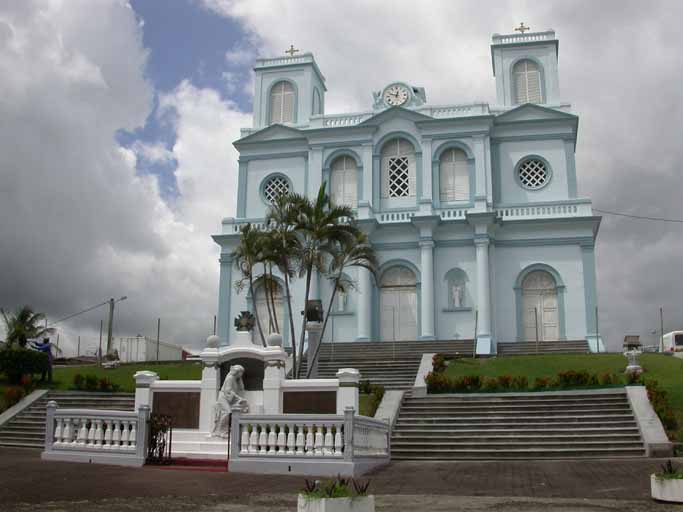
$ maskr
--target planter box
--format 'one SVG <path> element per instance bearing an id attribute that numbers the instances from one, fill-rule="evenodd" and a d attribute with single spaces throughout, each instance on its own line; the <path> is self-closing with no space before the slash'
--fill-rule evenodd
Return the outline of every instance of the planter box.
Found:
<path id="1" fill-rule="evenodd" d="M 320 499 L 308 498 L 300 494 L 298 497 L 297 512 L 375 512 L 375 504 L 373 495 L 361 497 L 347 498 L 326 498 Z"/>
<path id="2" fill-rule="evenodd" d="M 661 479 L 652 474 L 651 477 L 651 495 L 654 499 L 667 502 L 683 503 L 683 479 Z"/>

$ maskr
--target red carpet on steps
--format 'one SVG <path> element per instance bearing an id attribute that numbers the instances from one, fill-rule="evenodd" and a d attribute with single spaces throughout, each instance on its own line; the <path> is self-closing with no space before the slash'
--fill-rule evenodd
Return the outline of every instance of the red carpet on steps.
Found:
<path id="1" fill-rule="evenodd" d="M 155 466 L 151 466 L 158 469 L 173 470 L 199 471 L 214 472 L 227 472 L 228 468 L 227 460 L 201 459 L 194 459 L 184 458 L 173 458 L 169 464 Z"/>

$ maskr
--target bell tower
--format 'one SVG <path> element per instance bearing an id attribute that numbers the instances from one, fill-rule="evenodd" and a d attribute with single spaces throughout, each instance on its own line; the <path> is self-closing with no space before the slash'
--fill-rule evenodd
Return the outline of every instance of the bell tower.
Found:
<path id="1" fill-rule="evenodd" d="M 496 82 L 497 104 L 501 106 L 515 106 L 527 103 L 533 103 L 551 106 L 556 106 L 560 104 L 559 91 L 558 60 L 559 42 L 552 29 L 541 32 L 528 32 L 529 28 L 522 23 L 513 34 L 493 34 L 491 48 L 493 72 Z"/>
<path id="2" fill-rule="evenodd" d="M 312 53 L 300 53 L 292 45 L 284 57 L 257 59 L 254 69 L 255 75 L 255 89 L 253 111 L 254 118 L 253 125 L 254 129 L 260 129 L 275 123 L 303 127 L 308 125 L 312 116 L 324 114 L 324 102 L 326 89 L 325 80 L 316 63 Z"/>

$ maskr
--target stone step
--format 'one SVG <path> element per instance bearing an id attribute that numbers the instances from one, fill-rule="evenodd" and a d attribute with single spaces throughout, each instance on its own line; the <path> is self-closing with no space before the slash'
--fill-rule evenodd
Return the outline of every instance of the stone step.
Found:
<path id="1" fill-rule="evenodd" d="M 485 418 L 526 419 L 543 418 L 543 419 L 560 418 L 568 420 L 575 417 L 589 418 L 594 418 L 620 416 L 628 416 L 630 412 L 628 408 L 624 408 L 616 410 L 575 409 L 564 414 L 557 411 L 550 412 L 541 410 L 537 411 L 525 411 L 521 412 L 511 411 L 475 411 L 471 414 L 466 415 L 464 414 L 455 416 L 449 412 L 439 413 L 405 412 L 401 411 L 401 416 L 406 419 L 411 418 L 442 420 L 447 420 Z"/>
<path id="2" fill-rule="evenodd" d="M 441 451 L 437 453 L 427 453 L 423 450 L 419 449 L 410 450 L 406 449 L 392 451 L 392 460 L 422 460 L 429 461 L 452 460 L 489 460 L 510 459 L 514 460 L 543 459 L 588 458 L 640 458 L 645 456 L 645 448 L 587 448 L 583 449 L 563 448 L 542 448 L 538 449 L 528 448 L 504 450 L 470 449 Z"/>
<path id="3" fill-rule="evenodd" d="M 540 420 L 532 421 L 528 419 L 521 421 L 513 421 L 509 418 L 492 418 L 480 419 L 466 418 L 450 421 L 445 421 L 440 418 L 429 421 L 418 419 L 403 419 L 399 417 L 396 422 L 395 430 L 400 430 L 407 428 L 447 428 L 451 430 L 462 429 L 497 429 L 501 428 L 522 429 L 555 428 L 559 425 L 565 424 L 580 428 L 608 428 L 617 427 L 632 428 L 637 426 L 635 421 L 632 417 L 611 419 L 602 418 L 577 420 L 573 421 L 567 418 L 560 418 L 548 421 L 544 418 Z"/>
<path id="4" fill-rule="evenodd" d="M 591 436 L 595 435 L 599 436 L 622 435 L 631 436 L 635 435 L 639 436 L 640 432 L 636 426 L 630 427 L 592 428 L 574 428 L 568 429 L 553 426 L 545 428 L 515 429 L 492 428 L 484 430 L 480 429 L 427 429 L 419 427 L 408 427 L 394 428 L 393 435 L 397 437 L 410 437 L 414 436 L 427 437 L 440 437 L 447 438 L 461 436 L 468 437 L 511 436 L 515 437 L 526 436 L 535 436 L 539 435 L 546 436 Z"/>
<path id="5" fill-rule="evenodd" d="M 458 450 L 465 450 L 482 449 L 483 445 L 488 450 L 500 449 L 504 450 L 527 449 L 532 442 L 534 449 L 596 449 L 622 448 L 643 450 L 641 441 L 617 440 L 606 439 L 594 441 L 580 441 L 572 440 L 558 441 L 524 441 L 516 442 L 504 439 L 496 440 L 465 442 L 442 440 L 430 442 L 416 442 L 404 440 L 392 440 L 392 454 L 406 450 L 420 450 L 424 451 L 431 450 L 440 453 Z"/>
<path id="6" fill-rule="evenodd" d="M 13 441 L 5 441 L 0 438 L 0 446 L 18 448 L 44 449 L 44 442 L 35 442 Z"/>

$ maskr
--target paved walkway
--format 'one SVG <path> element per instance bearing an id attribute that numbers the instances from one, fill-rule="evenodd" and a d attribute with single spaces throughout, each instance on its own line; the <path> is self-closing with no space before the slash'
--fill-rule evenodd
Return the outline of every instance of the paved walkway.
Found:
<path id="1" fill-rule="evenodd" d="M 647 459 L 609 461 L 529 461 L 438 463 L 394 463 L 370 476 L 372 492 L 377 495 L 378 510 L 428 510 L 432 512 L 444 510 L 478 511 L 483 510 L 515 511 L 616 511 L 683 510 L 679 508 L 655 503 L 649 499 L 649 474 L 658 468 L 662 461 Z M 38 502 L 42 511 L 88 511 L 163 510 L 167 512 L 189 510 L 193 512 L 216 511 L 272 511 L 295 510 L 296 493 L 303 485 L 303 478 L 291 476 L 268 476 L 171 470 L 148 467 L 136 469 L 96 465 L 40 461 L 39 452 L 31 450 L 0 449 L 0 509 L 26 511 L 35 509 Z"/>

